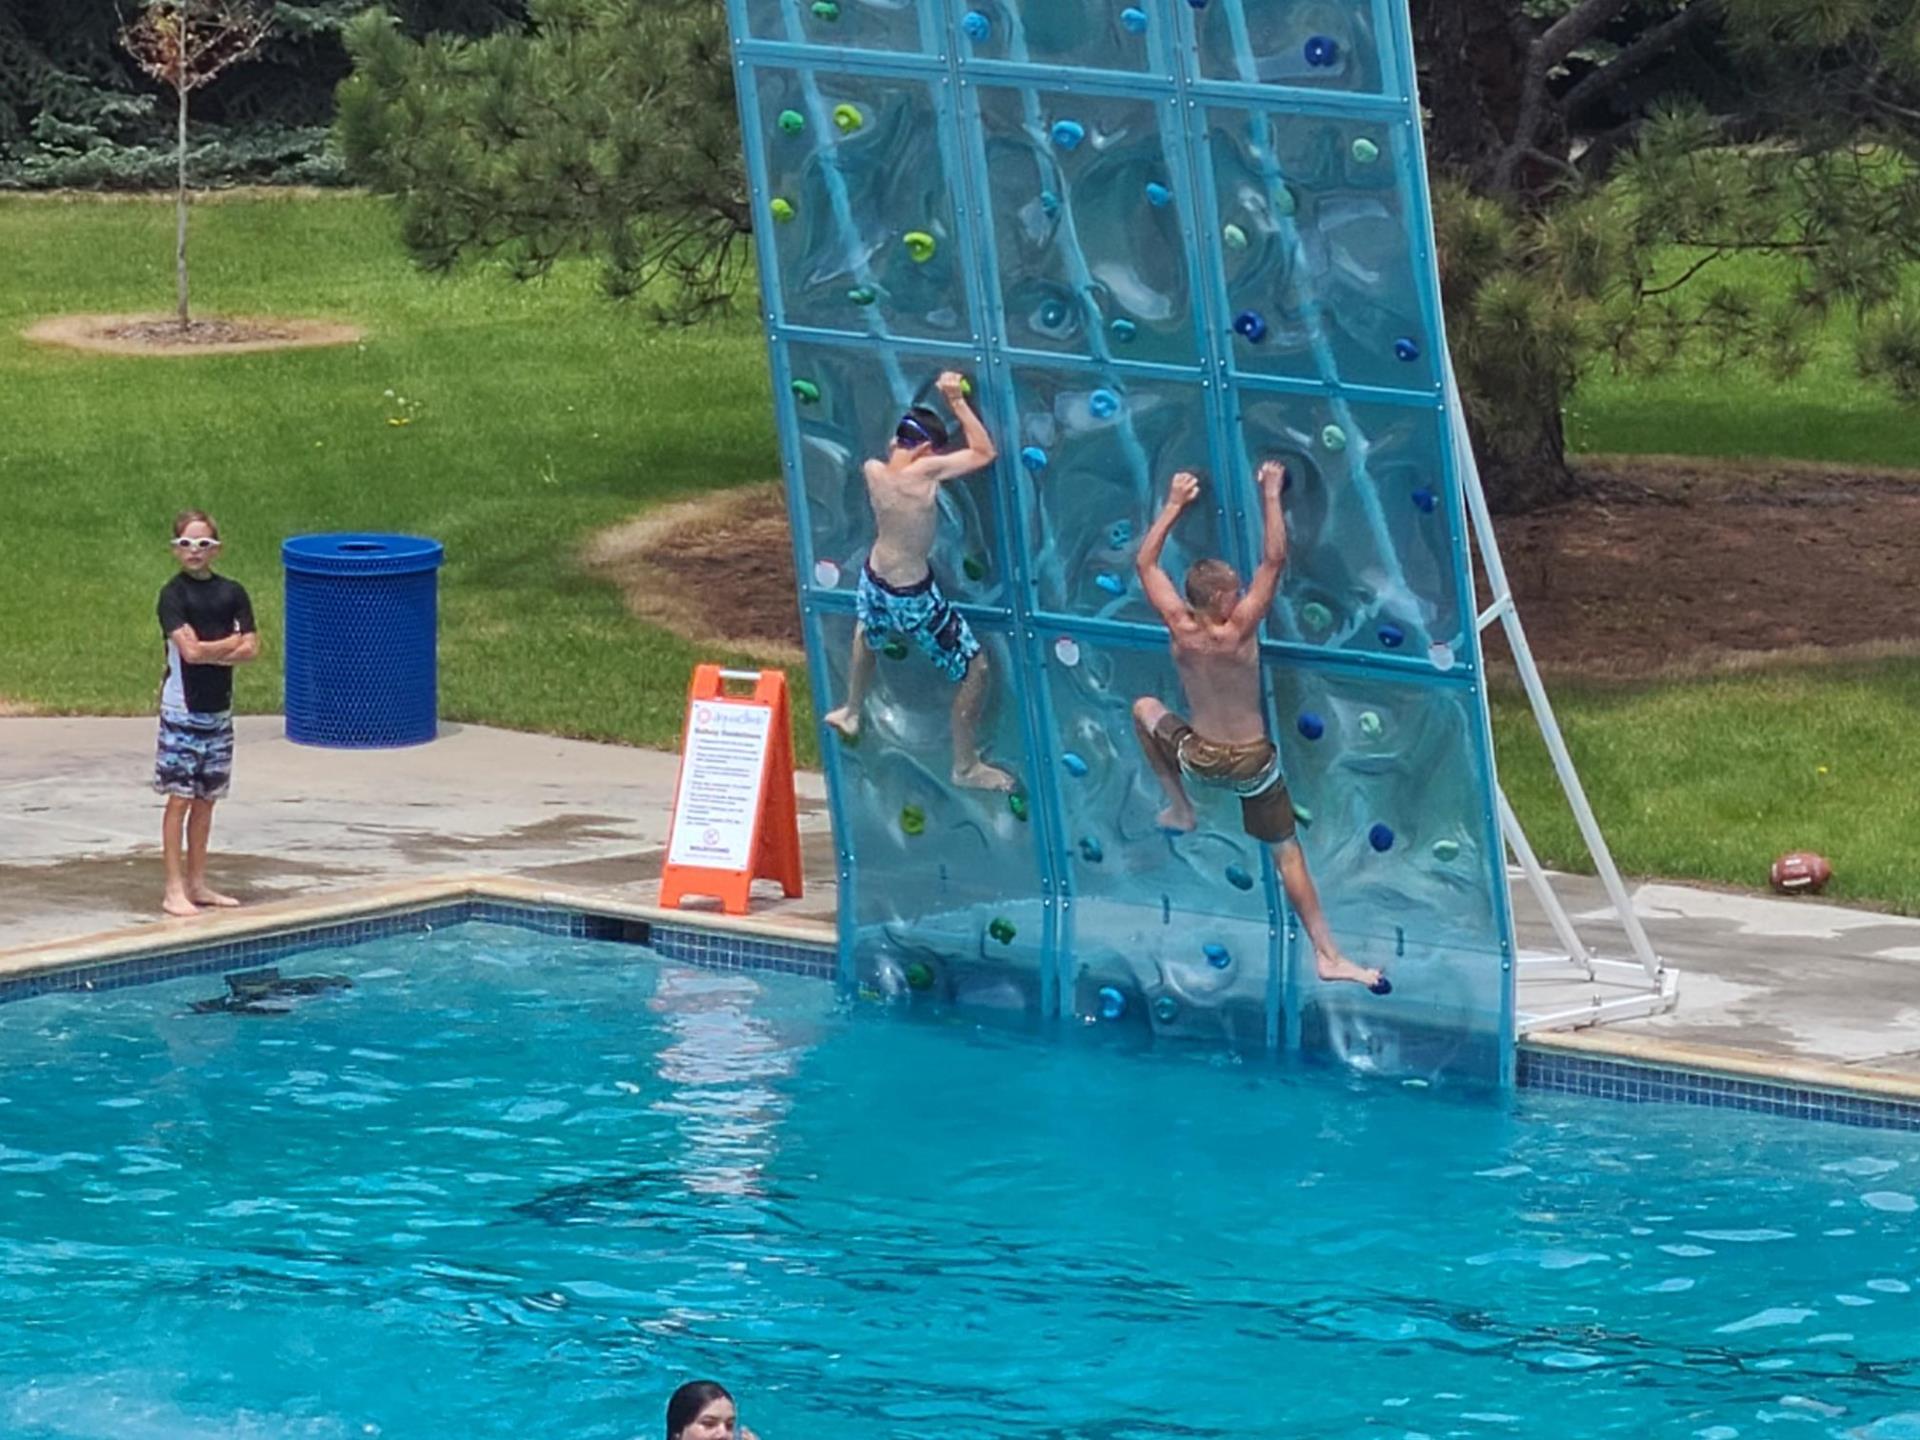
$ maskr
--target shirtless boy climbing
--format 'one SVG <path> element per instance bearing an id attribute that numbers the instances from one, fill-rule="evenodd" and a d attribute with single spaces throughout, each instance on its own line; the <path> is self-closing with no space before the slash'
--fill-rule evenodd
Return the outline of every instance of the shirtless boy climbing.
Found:
<path id="1" fill-rule="evenodd" d="M 952 705 L 953 782 L 964 787 L 1004 792 L 1014 789 L 1011 775 L 981 759 L 976 733 L 988 685 L 989 662 L 967 620 L 948 602 L 931 570 L 929 558 L 936 534 L 940 485 L 986 470 L 998 456 L 996 446 L 966 399 L 964 379 L 953 371 L 941 375 L 936 386 L 962 427 L 967 448 L 947 454 L 948 428 L 932 410 L 916 406 L 901 418 L 885 459 L 867 460 L 864 469 L 877 534 L 858 584 L 856 625 L 847 701 L 824 720 L 850 742 L 859 738 L 863 708 L 880 650 L 894 631 L 911 637 L 923 654 L 959 688 Z"/>
<path id="2" fill-rule="evenodd" d="M 1166 541 L 1183 511 L 1199 496 L 1200 480 L 1188 471 L 1174 475 L 1168 501 L 1143 540 L 1136 563 L 1146 596 L 1170 631 L 1172 654 L 1193 715 L 1190 723 L 1151 696 L 1138 699 L 1132 709 L 1137 736 L 1170 802 L 1158 817 L 1163 829 L 1191 832 L 1198 821 L 1184 782 L 1231 790 L 1241 798 L 1245 831 L 1270 847 L 1289 901 L 1313 944 L 1318 975 L 1323 981 L 1357 983 L 1382 996 L 1393 987 L 1381 971 L 1360 967 L 1345 956 L 1332 937 L 1296 833 L 1296 822 L 1276 747 L 1268 735 L 1261 685 L 1259 632 L 1277 592 L 1288 552 L 1281 496 L 1287 471 L 1272 460 L 1259 470 L 1265 528 L 1262 558 L 1249 586 L 1224 560 L 1203 559 L 1189 567 L 1184 598 L 1160 564 Z"/>

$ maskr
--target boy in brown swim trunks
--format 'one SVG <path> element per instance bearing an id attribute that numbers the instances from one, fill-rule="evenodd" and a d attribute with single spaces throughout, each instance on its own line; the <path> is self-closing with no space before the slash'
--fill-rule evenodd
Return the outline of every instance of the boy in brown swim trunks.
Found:
<path id="1" fill-rule="evenodd" d="M 1289 901 L 1314 946 L 1318 976 L 1324 981 L 1356 983 L 1384 996 L 1392 986 L 1381 971 L 1360 967 L 1345 956 L 1332 937 L 1296 833 L 1295 819 L 1276 747 L 1268 735 L 1261 689 L 1259 635 L 1286 564 L 1287 538 L 1280 498 L 1287 472 L 1271 460 L 1259 469 L 1265 524 L 1263 555 L 1249 586 L 1224 560 L 1202 559 L 1189 568 L 1184 597 L 1159 563 L 1166 542 L 1181 514 L 1199 495 L 1200 481 L 1190 471 L 1174 475 L 1168 501 L 1142 541 L 1136 564 L 1144 591 L 1170 632 L 1173 658 L 1193 713 L 1191 724 L 1151 696 L 1136 700 L 1132 714 L 1140 743 L 1170 802 L 1158 819 L 1163 828 L 1187 833 L 1198 823 L 1185 781 L 1233 791 L 1241 798 L 1245 831 L 1270 847 Z"/>

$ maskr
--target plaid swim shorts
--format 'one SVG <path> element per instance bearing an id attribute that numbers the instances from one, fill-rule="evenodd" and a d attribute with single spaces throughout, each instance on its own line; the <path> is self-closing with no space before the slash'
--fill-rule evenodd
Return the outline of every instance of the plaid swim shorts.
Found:
<path id="1" fill-rule="evenodd" d="M 233 757 L 234 730 L 230 713 L 211 714 L 169 710 L 161 712 L 153 787 L 160 794 L 203 800 L 218 800 L 228 793 Z"/>

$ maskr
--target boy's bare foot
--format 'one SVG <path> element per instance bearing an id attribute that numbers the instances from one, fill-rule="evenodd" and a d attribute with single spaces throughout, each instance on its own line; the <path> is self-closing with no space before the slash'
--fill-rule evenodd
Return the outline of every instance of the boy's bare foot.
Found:
<path id="1" fill-rule="evenodd" d="M 1156 827 L 1164 831 L 1183 834 L 1192 832 L 1197 826 L 1197 815 L 1192 805 L 1188 804 L 1172 804 L 1163 809 L 1156 817 Z"/>
<path id="2" fill-rule="evenodd" d="M 1382 971 L 1359 966 L 1339 952 L 1319 951 L 1316 955 L 1316 967 L 1319 978 L 1326 983 L 1351 983 L 1360 985 L 1377 995 L 1391 994 L 1391 983 Z"/>
<path id="3" fill-rule="evenodd" d="M 963 788 L 982 790 L 998 793 L 1010 793 L 1016 787 L 1013 777 L 1006 772 L 977 759 L 970 766 L 955 766 L 951 777 L 954 784 Z"/>
<path id="4" fill-rule="evenodd" d="M 215 891 L 208 887 L 201 887 L 190 892 L 190 901 L 199 907 L 226 908 L 239 908 L 243 902 L 235 898 Z"/>
<path id="5" fill-rule="evenodd" d="M 842 707 L 831 712 L 824 717 L 824 723 L 840 734 L 843 739 L 849 743 L 856 743 L 860 737 L 861 723 L 860 716 L 848 707 Z"/>
<path id="6" fill-rule="evenodd" d="M 166 914 L 181 917 L 190 916 L 200 913 L 198 906 L 184 894 L 169 893 L 164 896 L 162 908 Z"/>

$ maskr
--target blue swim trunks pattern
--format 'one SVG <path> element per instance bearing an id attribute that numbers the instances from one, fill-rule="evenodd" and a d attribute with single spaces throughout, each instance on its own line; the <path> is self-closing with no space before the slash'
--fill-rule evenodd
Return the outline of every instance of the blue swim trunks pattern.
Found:
<path id="1" fill-rule="evenodd" d="M 228 793 L 233 759 L 234 732 L 230 713 L 212 714 L 163 709 L 160 722 L 153 789 L 162 794 L 200 800 L 218 800 Z"/>
<path id="2" fill-rule="evenodd" d="M 890 586 L 863 565 L 857 592 L 857 614 L 870 649 L 885 649 L 891 631 L 910 636 L 924 655 L 955 683 L 965 680 L 974 657 L 980 653 L 981 645 L 968 623 L 945 597 L 931 573 L 920 583 L 903 589 Z"/>

